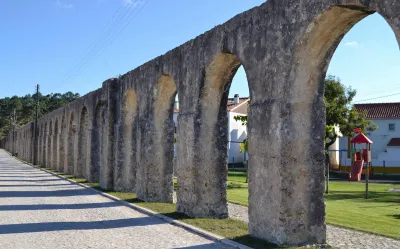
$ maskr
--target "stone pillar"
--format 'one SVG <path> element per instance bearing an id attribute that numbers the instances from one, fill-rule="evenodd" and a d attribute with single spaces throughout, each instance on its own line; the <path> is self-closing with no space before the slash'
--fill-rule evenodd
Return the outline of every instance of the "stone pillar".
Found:
<path id="1" fill-rule="evenodd" d="M 53 132 L 52 121 L 50 121 L 49 124 L 49 131 L 47 140 L 46 157 L 47 167 L 53 169 L 52 158 L 52 146 L 53 148 L 52 142 Z"/>
<path id="2" fill-rule="evenodd" d="M 228 217 L 227 196 L 226 186 L 227 178 L 227 144 L 228 138 L 227 115 L 227 105 L 229 90 L 232 79 L 240 65 L 240 61 L 235 55 L 224 53 L 220 53 L 213 56 L 211 60 L 204 70 L 205 74 L 199 74 L 197 80 L 201 89 L 200 99 L 196 95 L 188 97 L 199 107 L 191 108 L 193 112 L 188 112 L 186 108 L 187 103 L 181 103 L 184 109 L 180 111 L 178 119 L 179 123 L 179 138 L 178 145 L 179 155 L 176 170 L 179 187 L 177 193 L 178 200 L 177 205 L 178 211 L 183 212 L 192 217 L 205 217 L 224 218 Z M 183 96 L 186 101 L 188 96 Z M 197 71 L 202 72 L 201 68 Z"/>
<path id="3" fill-rule="evenodd" d="M 158 81 L 155 88 L 153 96 L 147 99 L 148 106 L 141 108 L 147 110 L 152 109 L 150 112 L 141 113 L 140 130 L 141 138 L 139 139 L 142 145 L 137 148 L 141 153 L 141 157 L 137 161 L 139 166 L 138 175 L 137 197 L 148 202 L 173 202 L 173 181 L 174 133 L 173 108 L 176 92 L 176 86 L 171 76 L 163 75 Z M 148 146 L 143 146 L 144 143 Z"/>
<path id="4" fill-rule="evenodd" d="M 37 160 L 38 165 L 41 165 L 42 163 L 42 154 L 43 138 L 43 124 L 39 124 L 41 125 L 38 125 L 38 147 L 37 151 L 38 155 L 38 162 Z"/>
<path id="5" fill-rule="evenodd" d="M 91 135 L 91 144 L 90 142 L 91 152 L 90 151 L 91 160 L 89 166 L 89 170 L 87 180 L 90 182 L 100 182 L 100 170 L 103 166 L 103 157 L 101 153 L 103 145 L 102 146 L 103 140 L 103 113 L 104 109 L 102 105 L 101 101 L 98 101 L 95 108 L 95 112 L 93 116 Z"/>
<path id="6" fill-rule="evenodd" d="M 65 169 L 66 169 L 66 173 L 70 175 L 74 175 L 75 174 L 75 170 L 77 159 L 77 145 L 76 147 L 77 139 L 77 123 L 74 111 L 70 109 L 69 114 L 68 124 L 67 143 L 67 153 L 66 155 L 67 159 L 67 163 Z"/>
<path id="7" fill-rule="evenodd" d="M 78 154 L 77 160 L 76 167 L 74 171 L 76 176 L 83 177 L 87 179 L 88 165 L 90 157 L 90 143 L 89 116 L 88 111 L 86 107 L 82 107 L 84 108 L 80 111 L 79 126 L 78 136 L 77 143 L 77 149 L 78 147 L 77 156 Z"/>
<path id="8" fill-rule="evenodd" d="M 29 140 L 30 144 L 30 153 L 29 151 L 30 155 L 30 162 L 33 163 L 34 163 L 34 156 L 35 158 L 34 154 L 35 148 L 34 150 L 35 142 L 35 137 L 34 135 L 35 129 L 33 121 L 31 124 L 30 122 L 30 129 L 29 133 L 30 141 Z"/>
<path id="9" fill-rule="evenodd" d="M 64 113 L 61 120 L 60 136 L 59 145 L 59 156 L 60 158 L 59 163 L 59 167 L 58 171 L 65 173 L 67 172 L 67 150 L 66 152 L 67 146 L 67 139 L 68 135 L 67 126 L 67 115 L 65 111 Z"/>
<path id="10" fill-rule="evenodd" d="M 48 124 L 46 123 L 45 122 L 44 129 L 42 136 L 42 146 L 41 150 L 42 156 L 41 156 L 42 158 L 41 167 L 47 167 L 47 160 L 46 154 L 47 156 L 46 150 L 47 146 L 48 128 Z"/>
<path id="11" fill-rule="evenodd" d="M 249 189 L 249 235 L 281 245 L 299 245 L 311 243 L 325 243 L 326 239 L 324 191 L 324 158 L 325 108 L 322 88 L 307 81 L 303 82 L 293 74 L 289 77 L 284 77 L 295 68 L 294 64 L 279 65 L 273 64 L 267 65 L 257 61 L 247 66 L 247 75 L 252 93 L 248 119 L 249 159 L 248 171 Z M 274 74 L 270 74 L 269 68 L 274 67 L 279 68 Z"/>
<path id="12" fill-rule="evenodd" d="M 52 169 L 57 170 L 59 170 L 59 132 L 60 134 L 59 122 L 57 118 L 55 120 L 54 131 L 53 142 L 53 146 L 52 165 Z"/>
<path id="13" fill-rule="evenodd" d="M 177 211 L 182 212 L 192 217 L 203 217 L 226 218 L 228 215 L 226 193 L 226 180 L 227 176 L 226 161 L 225 161 L 227 150 L 220 150 L 223 146 L 219 147 L 218 142 L 222 143 L 221 136 L 226 136 L 226 130 L 219 130 L 219 126 L 213 122 L 214 126 L 204 127 L 208 121 L 201 116 L 201 113 L 191 113 L 181 109 L 178 119 L 178 132 L 179 136 L 178 143 L 178 148 L 179 154 L 176 167 L 176 173 L 178 182 L 177 199 Z M 209 118 L 218 120 L 218 116 Z M 205 135 L 205 131 L 211 132 Z M 224 140 L 225 146 L 226 149 L 226 140 Z"/>
<path id="14" fill-rule="evenodd" d="M 103 121 L 102 125 L 103 129 L 102 144 L 102 160 L 103 164 L 101 165 L 100 172 L 100 186 L 104 189 L 109 190 L 113 189 L 114 185 L 113 180 L 115 157 L 114 159 L 115 151 L 115 140 L 114 138 L 115 128 L 114 128 L 116 116 L 116 100 L 118 80 L 116 79 L 111 79 L 103 83 L 102 91 L 102 99 L 105 99 L 104 103 L 103 108 L 105 108 L 103 117 Z"/>
<path id="15" fill-rule="evenodd" d="M 117 115 L 118 122 L 116 125 L 116 133 L 115 137 L 117 141 L 115 151 L 114 185 L 114 189 L 117 191 L 126 192 L 135 192 L 136 184 L 136 170 L 137 166 L 136 159 L 136 131 L 137 101 L 137 97 L 133 88 L 129 88 L 120 93 Z"/>

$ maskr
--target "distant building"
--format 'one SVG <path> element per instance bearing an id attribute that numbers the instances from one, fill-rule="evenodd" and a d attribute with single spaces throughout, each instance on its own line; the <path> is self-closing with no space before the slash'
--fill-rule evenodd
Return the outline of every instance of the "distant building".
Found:
<path id="1" fill-rule="evenodd" d="M 365 113 L 367 120 L 370 120 L 379 127 L 378 129 L 372 132 L 368 132 L 366 135 L 373 141 L 372 147 L 372 166 L 375 167 L 375 172 L 384 171 L 388 173 L 400 173 L 400 102 L 398 103 L 386 103 L 364 104 L 356 104 L 355 107 L 357 111 Z M 349 150 L 349 138 L 344 136 L 345 137 L 340 138 L 340 144 L 339 146 L 341 150 Z M 351 163 L 348 153 L 342 153 L 341 164 L 350 167 Z M 387 169 L 382 169 L 384 167 Z"/>
<path id="2" fill-rule="evenodd" d="M 228 128 L 229 133 L 228 142 L 228 163 L 243 163 L 244 160 L 247 160 L 247 155 L 244 153 L 240 153 L 240 144 L 243 140 L 247 138 L 247 126 L 243 125 L 241 121 L 237 121 L 233 118 L 236 116 L 247 116 L 247 111 L 248 107 L 249 99 L 248 97 L 240 98 L 238 94 L 235 94 L 234 98 L 228 98 L 227 108 Z M 177 120 L 179 113 L 179 105 L 176 101 L 174 109 L 173 119 L 175 123 L 175 136 L 178 140 L 177 127 Z M 177 157 L 175 146 L 174 156 Z"/>

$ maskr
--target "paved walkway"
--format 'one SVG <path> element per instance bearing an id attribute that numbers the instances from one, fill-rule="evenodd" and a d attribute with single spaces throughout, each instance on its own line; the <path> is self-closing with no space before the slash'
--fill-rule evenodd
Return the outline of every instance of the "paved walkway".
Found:
<path id="1" fill-rule="evenodd" d="M 180 228 L 167 223 L 157 218 L 140 213 L 102 196 L 92 190 L 84 188 L 22 163 L 11 157 L 4 151 L 0 149 L 0 248 L 14 249 L 57 248 L 187 248 L 197 249 L 214 248 L 231 248 L 222 244 L 209 240 Z"/>
<path id="2" fill-rule="evenodd" d="M 400 249 L 400 241 L 384 237 L 361 232 L 353 230 L 336 227 L 327 225 L 327 243 L 331 246 L 335 248 L 342 249 Z M 229 203 L 228 207 L 230 216 L 235 219 L 241 220 L 248 223 L 248 209 L 247 207 Z"/>

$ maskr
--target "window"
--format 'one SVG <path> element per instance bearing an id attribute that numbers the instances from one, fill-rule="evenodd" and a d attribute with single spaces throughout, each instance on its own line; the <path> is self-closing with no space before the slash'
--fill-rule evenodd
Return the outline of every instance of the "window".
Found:
<path id="1" fill-rule="evenodd" d="M 389 124 L 389 131 L 395 131 L 395 124 Z"/>

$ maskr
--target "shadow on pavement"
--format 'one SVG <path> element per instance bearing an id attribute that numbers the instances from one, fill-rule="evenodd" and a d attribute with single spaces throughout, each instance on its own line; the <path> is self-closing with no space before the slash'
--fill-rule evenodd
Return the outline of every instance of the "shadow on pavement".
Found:
<path id="1" fill-rule="evenodd" d="M 49 222 L 17 224 L 0 225 L 0 234 L 30 233 L 39 232 L 59 231 L 72 230 L 90 230 L 109 229 L 129 227 L 145 226 L 161 224 L 164 224 L 165 222 L 157 218 L 149 217 L 141 217 L 137 218 L 132 218 L 113 220 L 90 221 L 84 222 Z"/>
<path id="2" fill-rule="evenodd" d="M 125 206 L 117 202 L 106 202 L 104 203 L 91 203 L 69 204 L 48 204 L 26 205 L 0 205 L 0 211 L 18 211 L 39 210 L 66 210 L 68 209 L 73 210 L 84 209 L 105 208 L 123 206 Z"/>
<path id="3" fill-rule="evenodd" d="M 70 183 L 65 183 L 67 184 L 46 184 L 42 185 L 32 184 L 22 184 L 10 185 L 12 184 L 8 185 L 0 185 L 0 188 L 9 187 L 41 187 L 58 186 L 71 186 L 71 185 Z M 73 184 L 72 187 L 74 187 L 74 186 Z"/>
<path id="4" fill-rule="evenodd" d="M 0 175 L 0 177 L 11 178 L 24 178 L 22 177 L 31 178 L 38 178 L 51 177 L 55 177 L 51 175 L 46 174 L 48 175 L 42 174 L 44 175 L 42 175 L 24 174 L 26 175 L 20 174 L 22 175 Z"/>
<path id="5" fill-rule="evenodd" d="M 5 197 L 9 198 L 16 197 L 59 197 L 76 196 L 97 195 L 97 193 L 93 191 L 91 191 L 87 189 L 76 189 L 74 190 L 67 190 L 45 191 L 4 191 L 0 192 L 0 198 L 4 198 Z"/>
<path id="6" fill-rule="evenodd" d="M 59 178 L 61 179 L 49 179 L 35 180 L 31 180 L 23 179 L 25 180 L 15 179 L 17 180 L 11 179 L 8 180 L 4 179 L 0 179 L 0 182 L 39 182 L 56 181 L 64 181 L 66 180 Z"/>

